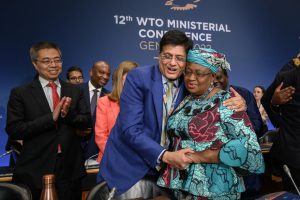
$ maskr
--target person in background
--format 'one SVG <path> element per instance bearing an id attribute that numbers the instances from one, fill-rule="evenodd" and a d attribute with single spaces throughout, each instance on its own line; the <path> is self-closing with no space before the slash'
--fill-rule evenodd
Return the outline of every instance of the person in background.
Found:
<path id="1" fill-rule="evenodd" d="M 100 152 L 95 142 L 95 134 L 94 130 L 96 117 L 96 109 L 98 98 L 103 96 L 109 93 L 110 91 L 103 87 L 108 83 L 108 82 L 110 78 L 110 67 L 108 63 L 104 61 L 98 61 L 93 64 L 93 65 L 90 70 L 89 74 L 91 79 L 87 82 L 79 85 L 83 88 L 83 89 L 86 100 L 87 103 L 88 101 L 88 106 L 90 109 L 92 120 L 92 130 L 86 130 L 86 132 L 90 131 L 91 133 L 85 137 L 84 138 L 82 142 L 82 146 L 84 154 L 85 159 L 89 161 L 96 155 Z"/>
<path id="2" fill-rule="evenodd" d="M 255 98 L 257 106 L 259 110 L 261 117 L 263 121 L 263 130 L 262 132 L 264 133 L 268 131 L 268 125 L 267 127 L 268 119 L 268 115 L 264 108 L 264 107 L 261 102 L 261 99 L 265 92 L 265 88 L 262 86 L 259 85 L 255 86 L 253 90 L 253 94 Z"/>
<path id="3" fill-rule="evenodd" d="M 170 30 L 164 34 L 160 41 L 159 54 L 159 61 L 158 65 L 152 65 L 143 67 L 139 67 L 130 71 L 127 76 L 120 100 L 120 112 L 115 124 L 111 131 L 99 168 L 97 182 L 106 181 L 108 186 L 107 190 L 115 187 L 118 198 L 122 198 L 126 199 L 143 197 L 144 198 L 152 198 L 161 194 L 166 194 L 167 192 L 158 187 L 156 183 L 159 173 L 161 161 L 183 169 L 191 161 L 184 155 L 190 150 L 183 150 L 177 153 L 171 152 L 165 152 L 167 147 L 166 134 L 164 130 L 166 119 L 171 110 L 177 107 L 186 94 L 181 75 L 186 65 L 186 56 L 188 51 L 193 45 L 192 41 L 182 32 L 177 30 Z M 226 102 L 225 105 L 237 110 L 245 110 L 244 100 L 237 94 L 237 96 Z"/>
<path id="4" fill-rule="evenodd" d="M 184 72 L 184 79 L 185 85 L 190 94 L 185 98 L 169 117 L 166 129 L 170 143 L 169 149 L 164 154 L 168 152 L 179 152 L 184 150 L 188 150 L 185 154 L 188 160 L 188 164 L 182 167 L 178 167 L 166 162 L 162 172 L 158 180 L 158 185 L 173 190 L 176 199 L 189 199 L 193 200 L 206 199 L 222 200 L 225 199 L 240 199 L 240 193 L 245 190 L 242 178 L 239 173 L 264 173 L 264 163 L 263 158 L 259 144 L 251 123 L 245 111 L 235 112 L 223 106 L 223 102 L 231 96 L 230 92 L 222 90 L 214 86 L 214 81 L 216 74 L 220 68 L 229 69 L 230 65 L 226 60 L 224 55 L 212 49 L 191 49 L 187 56 L 187 65 Z"/>
<path id="5" fill-rule="evenodd" d="M 66 77 L 66 81 L 72 84 L 82 84 L 84 82 L 84 78 L 83 73 L 81 68 L 76 66 L 71 66 L 71 67 L 67 69 Z"/>
<path id="6" fill-rule="evenodd" d="M 267 89 L 261 101 L 269 115 L 271 120 L 273 115 L 277 115 L 273 118 L 275 123 L 279 129 L 278 133 L 274 139 L 272 147 L 270 151 L 271 154 L 272 168 L 274 174 L 282 176 L 283 189 L 288 191 L 295 190 L 292 182 L 288 176 L 283 170 L 283 165 L 285 165 L 289 168 L 295 182 L 299 187 L 300 181 L 300 145 L 299 147 L 300 139 L 300 126 L 299 128 L 300 120 L 300 57 L 292 59 L 293 63 L 291 65 L 292 67 L 279 72 L 276 76 L 273 82 Z"/>
<path id="7" fill-rule="evenodd" d="M 100 98 L 97 103 L 96 115 L 95 130 L 95 137 L 96 143 L 99 149 L 100 149 L 98 157 L 97 162 L 101 161 L 106 144 L 108 138 L 111 130 L 114 125 L 118 115 L 120 111 L 120 98 L 124 83 L 126 79 L 127 73 L 138 66 L 138 64 L 132 61 L 122 61 L 119 65 L 113 75 L 112 82 L 112 92 L 105 96 Z"/>
<path id="8" fill-rule="evenodd" d="M 261 101 L 267 113 L 270 120 L 275 127 L 278 128 L 280 127 L 280 114 L 279 110 L 280 105 L 284 104 L 292 100 L 293 96 L 295 92 L 295 88 L 292 86 L 283 87 L 284 83 L 280 83 L 278 86 L 274 86 L 273 82 L 269 87 L 268 91 L 268 95 L 264 95 Z M 299 67 L 300 63 L 300 53 L 298 53 L 297 56 L 288 61 L 281 69 L 277 75 L 282 72 L 284 72 L 295 69 L 295 68 Z"/>
<path id="9" fill-rule="evenodd" d="M 80 136 L 76 135 L 76 129 L 82 130 L 91 127 L 91 121 L 90 112 L 85 101 L 83 92 L 80 88 L 65 82 L 58 78 L 62 70 L 62 56 L 61 51 L 55 43 L 45 41 L 34 44 L 30 49 L 30 54 L 32 63 L 37 73 L 33 81 L 19 87 L 12 89 L 7 106 L 7 117 L 6 130 L 11 140 L 23 140 L 23 148 L 15 167 L 13 174 L 13 182 L 29 186 L 34 200 L 40 199 L 42 188 L 42 177 L 46 174 L 55 174 L 56 178 L 55 184 L 59 199 L 68 200 L 81 200 L 81 178 L 86 174 L 82 152 L 80 144 Z"/>

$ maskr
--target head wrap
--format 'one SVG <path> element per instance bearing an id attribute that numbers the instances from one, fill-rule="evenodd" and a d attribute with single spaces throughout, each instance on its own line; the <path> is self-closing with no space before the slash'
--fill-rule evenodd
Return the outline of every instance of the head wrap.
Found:
<path id="1" fill-rule="evenodd" d="M 226 58 L 224 54 L 219 53 L 216 51 L 212 49 L 205 48 L 201 48 L 199 49 L 193 49 L 189 50 L 187 57 L 187 62 L 194 63 L 198 64 L 210 69 L 212 72 L 213 73 L 217 73 L 220 68 L 227 70 L 228 68 L 230 71 L 230 65 L 226 60 Z"/>

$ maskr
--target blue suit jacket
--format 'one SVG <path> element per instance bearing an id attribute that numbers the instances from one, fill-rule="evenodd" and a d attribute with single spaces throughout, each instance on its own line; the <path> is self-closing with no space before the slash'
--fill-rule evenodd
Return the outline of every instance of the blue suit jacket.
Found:
<path id="1" fill-rule="evenodd" d="M 157 160 L 163 149 L 160 143 L 162 129 L 163 97 L 163 91 L 162 76 L 157 65 L 136 68 L 128 73 L 121 97 L 120 104 L 120 112 L 114 127 L 107 142 L 104 154 L 100 166 L 98 177 L 98 182 L 105 180 L 110 188 L 116 187 L 118 195 L 126 191 L 132 186 L 146 175 L 149 171 L 154 169 L 157 165 Z M 176 107 L 181 101 L 185 94 L 185 88 L 181 80 L 178 85 L 180 87 L 176 103 Z"/>
<path id="2" fill-rule="evenodd" d="M 95 129 L 96 112 L 94 112 L 94 115 L 92 112 L 92 131 L 88 136 L 84 137 L 82 143 L 81 141 L 81 146 L 82 146 L 85 159 L 87 159 L 92 156 L 99 153 L 99 149 L 96 144 L 95 141 L 95 134 L 94 127 Z M 88 105 L 87 105 L 89 110 L 91 109 L 90 106 L 90 100 L 89 85 L 88 83 L 89 82 L 78 85 L 82 88 L 83 88 L 85 99 Z M 104 88 L 102 88 L 99 98 L 109 93 L 110 91 Z"/>

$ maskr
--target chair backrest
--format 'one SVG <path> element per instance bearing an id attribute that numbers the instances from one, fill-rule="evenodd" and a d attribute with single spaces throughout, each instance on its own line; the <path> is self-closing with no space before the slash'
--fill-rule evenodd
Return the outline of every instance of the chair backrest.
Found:
<path id="1" fill-rule="evenodd" d="M 260 143 L 272 142 L 270 143 L 272 143 L 277 135 L 278 134 L 278 130 L 270 130 L 272 131 L 267 131 L 263 136 L 259 138 Z"/>
<path id="2" fill-rule="evenodd" d="M 109 192 L 107 187 L 105 187 L 106 183 L 105 181 L 103 182 L 102 182 L 94 186 L 90 191 L 86 199 L 87 200 L 96 200 L 94 199 L 101 200 L 107 200 L 108 198 L 108 196 Z"/>
<path id="3" fill-rule="evenodd" d="M 0 200 L 32 200 L 32 197 L 30 189 L 28 187 L 14 184 L 10 183 L 0 183 Z"/>

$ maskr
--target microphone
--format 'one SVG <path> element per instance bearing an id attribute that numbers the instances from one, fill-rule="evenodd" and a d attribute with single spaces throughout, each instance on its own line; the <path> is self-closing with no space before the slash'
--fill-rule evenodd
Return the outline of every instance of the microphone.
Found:
<path id="1" fill-rule="evenodd" d="M 114 196 L 116 191 L 116 187 L 113 187 L 111 191 L 109 192 L 108 199 L 106 200 L 111 200 Z"/>
<path id="2" fill-rule="evenodd" d="M 92 159 L 98 156 L 98 152 L 97 154 L 95 154 L 89 157 L 85 162 L 85 168 L 88 169 L 93 167 L 94 166 L 90 166 L 89 163 Z M 99 163 L 96 164 L 99 165 Z"/>
<path id="3" fill-rule="evenodd" d="M 12 150 L 7 151 L 4 153 L 0 155 L 0 159 L 1 158 L 12 153 L 14 150 L 10 149 Z"/>
<path id="4" fill-rule="evenodd" d="M 15 152 L 19 155 L 20 155 L 20 151 L 18 150 L 13 146 L 11 146 L 9 151 L 7 151 L 4 153 L 0 155 L 0 158 L 10 154 L 14 152 Z"/>
<path id="5" fill-rule="evenodd" d="M 286 173 L 292 182 L 299 196 L 300 196 L 300 193 L 298 188 L 295 182 L 294 181 L 294 180 L 287 165 L 283 165 L 283 169 L 285 173 Z"/>

